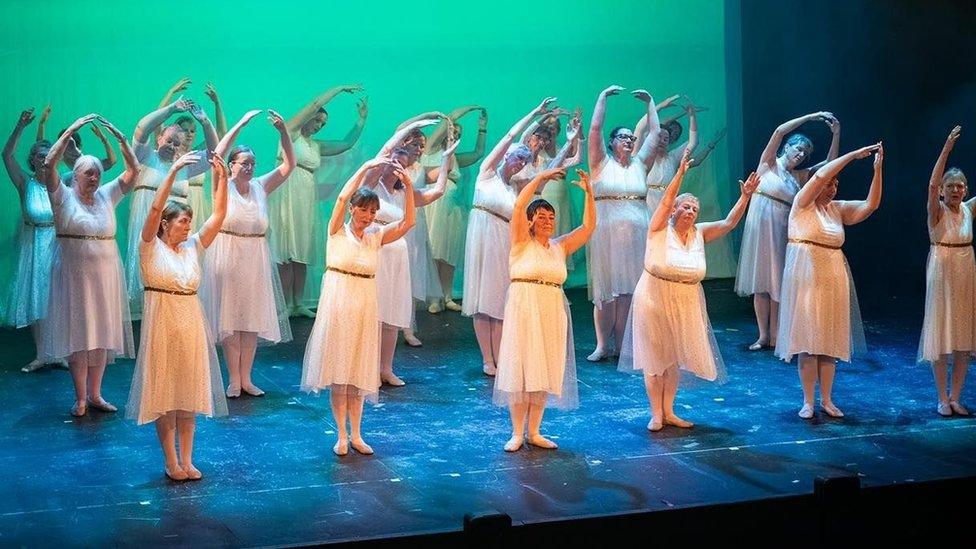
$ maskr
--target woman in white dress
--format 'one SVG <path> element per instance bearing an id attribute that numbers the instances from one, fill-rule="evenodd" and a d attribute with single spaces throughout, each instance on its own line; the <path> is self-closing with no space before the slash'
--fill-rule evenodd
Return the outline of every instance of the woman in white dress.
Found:
<path id="1" fill-rule="evenodd" d="M 676 173 L 666 188 L 650 221 L 643 271 L 635 291 L 633 308 L 619 367 L 621 371 L 642 370 L 651 413 L 647 428 L 651 431 L 661 430 L 664 425 L 689 428 L 694 424 L 678 416 L 673 409 L 682 371 L 708 381 L 715 381 L 724 376 L 724 366 L 711 328 L 701 283 L 706 274 L 705 243 L 721 238 L 735 228 L 741 219 L 758 184 L 758 177 L 753 172 L 741 186 L 740 196 L 724 220 L 698 223 L 699 203 L 698 198 L 689 193 L 677 194 L 690 163 L 690 149 L 686 149 Z"/>
<path id="2" fill-rule="evenodd" d="M 646 205 L 646 176 L 655 159 L 650 147 L 657 142 L 660 130 L 656 107 L 650 94 L 644 90 L 634 90 L 631 95 L 646 104 L 649 123 L 649 134 L 639 151 L 635 146 L 636 137 L 630 129 L 622 126 L 612 129 L 609 135 L 609 151 L 603 140 L 603 134 L 607 98 L 618 94 L 623 88 L 614 84 L 600 93 L 592 117 L 588 141 L 589 164 L 597 208 L 598 226 L 587 248 L 589 293 L 594 306 L 594 320 L 596 335 L 596 349 L 586 358 L 591 361 L 598 361 L 620 352 L 631 304 L 632 295 L 643 268 L 642 262 L 649 216 Z"/>
<path id="3" fill-rule="evenodd" d="M 77 417 L 84 416 L 89 405 L 104 412 L 115 412 L 117 408 L 105 400 L 101 393 L 101 384 L 106 365 L 117 356 L 133 357 L 133 344 L 122 265 L 115 239 L 116 225 L 115 208 L 136 180 L 140 167 L 124 136 L 109 122 L 94 113 L 77 119 L 53 145 L 44 161 L 45 183 L 53 212 L 57 237 L 51 269 L 50 292 L 41 355 L 49 359 L 67 359 L 73 379 L 76 399 L 70 413 Z M 82 155 L 74 165 L 74 184 L 70 188 L 62 182 L 56 168 L 73 134 L 85 125 L 94 121 L 98 122 L 118 141 L 126 170 L 110 183 L 101 186 L 102 170 L 97 157 Z"/>
<path id="4" fill-rule="evenodd" d="M 460 312 L 462 308 L 453 298 L 453 290 L 456 268 L 461 262 L 464 252 L 465 225 L 468 207 L 460 170 L 473 165 L 482 159 L 485 153 L 487 126 L 487 111 L 483 107 L 467 106 L 447 114 L 454 126 L 455 140 L 460 143 L 462 131 L 459 121 L 465 114 L 476 110 L 480 111 L 475 148 L 468 152 L 455 153 L 456 165 L 449 173 L 447 187 L 442 198 L 427 207 L 430 252 L 435 264 L 439 292 L 430 299 L 428 313 L 435 314 L 445 310 Z M 427 181 L 435 181 L 440 174 L 440 154 L 446 145 L 446 122 L 436 129 L 428 141 L 428 151 L 420 160 L 427 173 Z"/>
<path id="5" fill-rule="evenodd" d="M 148 114 L 140 120 L 133 133 L 133 149 L 141 165 L 138 179 L 134 184 L 133 195 L 130 201 L 126 263 L 126 280 L 130 311 L 132 320 L 140 318 L 143 301 L 143 284 L 141 279 L 139 255 L 140 235 L 156 190 L 166 176 L 172 163 L 181 149 L 185 136 L 184 130 L 176 123 L 162 127 L 167 118 L 177 112 L 188 112 L 203 126 L 207 150 L 213 150 L 218 140 L 215 129 L 203 109 L 191 101 L 182 98 Z M 188 204 L 189 191 L 188 180 L 209 170 L 210 166 L 205 158 L 186 168 L 174 184 L 170 192 L 174 200 Z M 149 145 L 149 140 L 155 134 L 156 148 Z"/>
<path id="6" fill-rule="evenodd" d="M 945 169 L 948 157 L 961 132 L 961 126 L 955 126 L 950 133 L 931 175 L 928 191 L 928 227 L 931 244 L 926 271 L 926 294 L 924 318 L 917 361 L 931 363 L 938 396 L 937 412 L 943 416 L 970 415 L 968 409 L 959 402 L 971 355 L 976 349 L 976 262 L 973 249 L 973 216 L 976 209 L 976 198 L 965 200 L 968 192 L 966 176 L 957 168 Z M 951 388 L 949 384 L 948 359 L 951 354 L 952 360 Z"/>
<path id="7" fill-rule="evenodd" d="M 268 228 L 267 197 L 284 183 L 296 164 L 284 120 L 275 112 L 270 110 L 268 119 L 279 133 L 279 141 L 284 154 L 284 161 L 269 172 L 258 177 L 254 176 L 256 162 L 253 150 L 246 146 L 231 147 L 243 127 L 262 111 L 248 111 L 221 140 L 213 154 L 223 157 L 226 153 L 230 172 L 227 213 L 220 231 L 205 258 L 201 288 L 202 300 L 213 335 L 222 348 L 228 371 L 228 384 L 226 395 L 231 398 L 239 397 L 242 391 L 252 396 L 262 396 L 265 392 L 253 383 L 252 372 L 258 339 L 271 344 L 290 341 L 292 337 L 279 282 L 272 260 L 266 236 Z"/>
<path id="8" fill-rule="evenodd" d="M 79 134 L 75 133 L 64 152 L 62 158 L 62 164 L 67 168 L 68 172 L 61 175 L 62 180 L 66 185 L 71 186 L 73 165 L 82 154 L 82 140 Z M 90 128 L 93 134 L 102 144 L 105 156 L 100 159 L 103 171 L 108 171 L 114 166 L 117 160 L 116 155 L 109 141 L 97 126 L 93 125 Z M 39 117 L 36 135 L 36 141 L 46 141 L 46 125 L 52 111 L 50 103 L 44 109 Z M 57 136 L 59 137 L 66 131 L 62 130 Z"/>
<path id="9" fill-rule="evenodd" d="M 142 279 L 146 285 L 139 350 L 134 370 L 126 416 L 141 425 L 154 422 L 163 453 L 165 475 L 175 481 L 201 479 L 203 474 L 194 466 L 192 459 L 196 413 L 212 417 L 228 414 L 213 337 L 207 325 L 197 291 L 201 278 L 200 256 L 216 237 L 227 211 L 227 172 L 221 156 L 213 156 L 214 211 L 198 232 L 191 232 L 193 212 L 187 204 L 167 199 L 171 187 L 181 170 L 205 157 L 205 153 L 195 152 L 178 157 L 157 190 L 141 235 L 140 255 Z"/>
<path id="10" fill-rule="evenodd" d="M 406 383 L 393 372 L 393 361 L 399 330 L 409 330 L 413 320 L 413 291 L 412 280 L 416 274 L 412 268 L 407 240 L 408 236 L 381 249 L 376 281 L 379 294 L 379 314 L 382 325 L 382 335 L 380 360 L 382 381 L 393 386 L 402 386 Z M 378 170 L 379 177 L 368 182 L 364 185 L 378 195 L 380 204 L 373 223 L 382 226 L 398 222 L 405 214 L 406 195 L 411 193 L 417 209 L 440 198 L 445 191 L 448 174 L 453 164 L 453 154 L 457 144 L 449 137 L 448 148 L 441 152 L 446 170 L 441 173 L 434 185 L 421 189 L 414 187 L 408 167 L 416 160 L 417 151 L 399 147 L 394 149 L 392 155 L 394 162 Z M 410 180 L 409 190 L 401 177 L 404 173 Z M 411 129 L 407 134 L 407 139 L 416 134 Z M 433 121 L 425 119 L 421 123 L 425 124 Z"/>
<path id="11" fill-rule="evenodd" d="M 794 196 L 814 172 L 836 157 L 839 151 L 840 123 L 830 112 L 817 112 L 782 123 L 773 133 L 762 154 L 756 171 L 760 179 L 760 186 L 756 193 L 759 198 L 747 214 L 744 225 L 735 290 L 741 296 L 752 295 L 759 333 L 758 339 L 748 348 L 753 351 L 776 347 L 783 267 L 787 244 L 788 219 Z M 793 134 L 780 146 L 786 136 L 801 125 L 814 120 L 824 121 L 830 128 L 833 136 L 826 160 L 809 168 L 799 169 L 799 165 L 811 155 L 813 143 L 803 134 Z"/>
<path id="12" fill-rule="evenodd" d="M 42 331 L 47 310 L 51 269 L 51 261 L 55 239 L 54 219 L 44 183 L 45 177 L 43 164 L 51 145 L 48 141 L 39 140 L 32 145 L 26 161 L 31 171 L 25 171 L 14 157 L 18 142 L 25 128 L 34 119 L 33 108 L 22 112 L 15 127 L 3 149 L 3 162 L 11 181 L 18 193 L 22 222 L 19 227 L 16 266 L 2 318 L 3 324 L 16 328 L 30 327 L 35 345 L 35 358 L 22 368 L 22 372 L 32 372 L 44 366 L 41 354 Z"/>
<path id="13" fill-rule="evenodd" d="M 512 143 L 525 130 L 535 117 L 548 111 L 555 98 L 546 99 L 515 124 L 495 146 L 482 163 L 476 180 L 473 207 L 470 213 L 465 242 L 464 286 L 462 314 L 473 317 L 474 330 L 483 359 L 483 372 L 490 376 L 495 375 L 502 335 L 506 293 L 509 285 L 509 259 L 511 243 L 509 222 L 512 218 L 516 195 L 512 179 L 514 175 L 521 171 L 531 158 L 531 152 L 525 145 Z"/>
<path id="14" fill-rule="evenodd" d="M 362 85 L 345 85 L 332 88 L 317 96 L 286 122 L 297 166 L 282 189 L 273 195 L 269 203 L 270 233 L 271 248 L 278 268 L 287 308 L 292 316 L 314 317 L 315 313 L 301 303 L 306 281 L 308 266 L 312 264 L 315 252 L 324 248 L 324 233 L 321 229 L 315 173 L 320 170 L 323 159 L 339 155 L 351 149 L 360 138 L 368 115 L 368 105 L 365 97 L 357 101 L 358 119 L 342 140 L 322 140 L 314 137 L 328 122 L 328 112 L 323 107 L 339 94 L 362 92 Z"/>
<path id="15" fill-rule="evenodd" d="M 664 193 L 667 183 L 671 181 L 677 172 L 682 158 L 687 150 L 690 157 L 698 145 L 698 134 L 696 108 L 690 101 L 684 107 L 689 120 L 689 136 L 686 142 L 670 151 L 668 149 L 669 145 L 677 142 L 681 132 L 681 126 L 676 120 L 671 124 L 662 125 L 658 135 L 658 139 L 652 150 L 655 160 L 647 175 L 647 196 L 646 200 L 649 212 L 654 212 Z M 689 168 L 696 167 L 698 158 L 694 162 L 689 162 Z M 635 134 L 640 134 L 641 130 L 635 130 Z"/>
<path id="16" fill-rule="evenodd" d="M 404 182 L 407 191 L 404 195 L 404 215 L 393 224 L 379 225 L 372 222 L 381 206 L 377 194 L 361 186 L 368 171 L 392 164 L 390 160 L 378 158 L 365 163 L 346 184 L 337 197 L 328 228 L 326 273 L 323 279 L 316 319 L 306 346 L 301 383 L 301 390 L 313 392 L 329 388 L 331 409 L 338 433 L 333 452 L 340 456 L 346 455 L 350 445 L 361 454 L 373 454 L 373 449 L 362 439 L 361 428 L 364 398 L 376 403 L 381 382 L 378 365 L 380 353 L 380 331 L 377 280 L 381 247 L 401 239 L 414 223 L 414 199 L 409 176 L 396 166 L 396 176 Z M 350 215 L 349 223 L 343 224 L 347 209 Z"/>
<path id="17" fill-rule="evenodd" d="M 569 307 L 562 286 L 567 276 L 566 261 L 569 256 L 584 245 L 594 229 L 597 221 L 594 201 L 587 174 L 581 170 L 576 171 L 580 178 L 576 183 L 586 194 L 583 225 L 568 233 L 557 236 L 555 229 L 557 223 L 553 206 L 545 200 L 535 198 L 540 185 L 566 179 L 563 169 L 549 169 L 540 173 L 524 186 L 516 200 L 510 226 L 510 280 L 505 307 L 505 320 L 494 388 L 494 403 L 509 408 L 513 434 L 504 447 L 505 451 L 514 452 L 525 443 L 547 449 L 557 449 L 557 444 L 541 434 L 541 424 L 547 401 L 561 409 L 575 408 L 578 404 L 577 381 Z"/>
<path id="18" fill-rule="evenodd" d="M 803 405 L 798 415 L 805 419 L 813 418 L 815 389 L 819 380 L 822 410 L 831 417 L 844 417 L 831 398 L 837 360 L 850 361 L 853 346 L 857 351 L 863 350 L 863 337 L 854 287 L 842 248 L 845 236 L 843 226 L 857 224 L 869 217 L 881 204 L 883 151 L 879 143 L 850 152 L 830 162 L 815 172 L 811 178 L 796 194 L 789 215 L 789 240 L 784 266 L 778 336 L 775 354 L 787 362 L 799 354 L 798 371 L 803 393 Z M 838 184 L 836 177 L 844 167 L 855 159 L 865 158 L 875 153 L 873 177 L 866 201 L 834 201 Z"/>

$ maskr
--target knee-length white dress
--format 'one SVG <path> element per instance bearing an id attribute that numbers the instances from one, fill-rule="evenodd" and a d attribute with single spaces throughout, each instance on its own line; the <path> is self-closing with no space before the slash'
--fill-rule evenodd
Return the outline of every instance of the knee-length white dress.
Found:
<path id="1" fill-rule="evenodd" d="M 408 245 L 404 237 L 379 248 L 379 262 L 376 273 L 376 281 L 379 304 L 379 320 L 388 325 L 400 328 L 410 328 L 413 316 L 412 277 Z M 379 182 L 374 189 L 380 199 L 380 207 L 376 214 L 372 228 L 377 231 L 404 218 L 405 188 L 400 188 L 390 191 L 383 182 Z"/>
<path id="2" fill-rule="evenodd" d="M 443 196 L 429 205 L 415 208 L 415 224 L 404 237 L 408 248 L 411 276 L 411 292 L 414 300 L 425 302 L 429 299 L 438 297 L 440 293 L 440 287 L 432 257 L 429 239 L 428 211 L 431 206 L 441 201 Z M 422 191 L 428 186 L 427 171 L 419 160 L 407 169 L 416 190 Z"/>
<path id="3" fill-rule="evenodd" d="M 212 213 L 212 207 L 210 199 L 205 187 L 206 174 L 202 174 L 192 177 L 188 181 L 188 200 L 193 212 L 192 225 L 194 232 L 198 231 Z"/>
<path id="4" fill-rule="evenodd" d="M 21 198 L 21 212 L 22 222 L 18 231 L 18 242 L 15 269 L 3 315 L 3 324 L 17 328 L 29 326 L 46 317 L 50 287 L 51 267 L 56 232 L 51 204 L 45 187 L 32 176 L 26 182 Z"/>
<path id="5" fill-rule="evenodd" d="M 461 174 L 455 164 L 448 176 L 448 181 L 444 196 L 426 207 L 430 248 L 432 258 L 454 266 L 460 265 L 463 255 L 465 234 L 466 202 L 461 181 Z M 421 157 L 421 163 L 427 171 L 442 166 L 442 159 L 439 152 Z"/>
<path id="6" fill-rule="evenodd" d="M 476 181 L 473 209 L 470 213 L 465 243 L 462 314 L 468 316 L 482 314 L 497 319 L 504 319 L 506 296 L 509 284 L 509 258 L 511 246 L 511 239 L 509 223 L 512 216 L 516 197 L 514 189 L 503 181 L 496 171 Z"/>
<path id="7" fill-rule="evenodd" d="M 295 262 L 309 265 L 313 262 L 315 250 L 322 248 L 324 238 L 317 209 L 317 202 L 315 173 L 320 168 L 322 160 L 319 143 L 313 137 L 301 135 L 292 142 L 297 167 L 290 173 L 286 182 L 273 193 L 269 199 L 268 214 L 270 221 L 269 242 L 277 263 Z"/>
<path id="8" fill-rule="evenodd" d="M 735 288 L 738 295 L 768 294 L 773 301 L 780 301 L 780 297 L 787 243 L 788 226 L 791 206 L 799 185 L 795 177 L 788 171 L 783 175 L 767 169 L 760 178 L 760 184 L 745 217 Z"/>

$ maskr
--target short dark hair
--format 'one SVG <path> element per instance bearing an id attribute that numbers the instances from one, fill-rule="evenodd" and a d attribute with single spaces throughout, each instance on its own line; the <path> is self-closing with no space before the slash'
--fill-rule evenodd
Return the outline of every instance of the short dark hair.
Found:
<path id="1" fill-rule="evenodd" d="M 157 232 L 157 237 L 162 236 L 163 232 L 162 220 L 171 221 L 184 213 L 188 213 L 192 219 L 193 213 L 192 208 L 187 204 L 173 200 L 168 200 L 163 210 L 159 226 Z"/>
<path id="2" fill-rule="evenodd" d="M 544 199 L 539 198 L 533 201 L 529 204 L 526 210 L 527 219 L 531 220 L 539 209 L 545 210 L 553 213 L 554 214 L 556 213 L 555 209 L 551 203 Z"/>
<path id="3" fill-rule="evenodd" d="M 349 203 L 353 206 L 362 208 L 366 208 L 372 206 L 380 207 L 380 201 L 378 195 L 370 189 L 361 186 L 351 197 Z"/>

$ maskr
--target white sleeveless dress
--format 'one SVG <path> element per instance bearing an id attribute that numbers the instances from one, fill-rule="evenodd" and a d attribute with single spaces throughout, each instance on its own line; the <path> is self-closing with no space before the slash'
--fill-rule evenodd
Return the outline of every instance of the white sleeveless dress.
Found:
<path id="1" fill-rule="evenodd" d="M 383 229 L 375 225 L 366 229 L 362 239 L 357 239 L 347 224 L 342 230 L 327 239 L 327 270 L 323 278 L 316 318 L 306 346 L 302 369 L 301 390 L 311 392 L 329 389 L 336 393 L 357 395 L 376 402 L 381 383 L 379 362 L 380 334 L 376 273 L 379 265 Z"/>
<path id="2" fill-rule="evenodd" d="M 321 165 L 320 144 L 314 139 L 300 134 L 292 143 L 297 164 L 284 184 L 277 189 L 270 197 L 268 211 L 270 222 L 269 238 L 275 261 L 279 263 L 294 262 L 312 265 L 316 249 L 321 249 L 324 244 L 324 235 L 317 209 L 317 203 L 315 173 Z"/>
<path id="3" fill-rule="evenodd" d="M 685 146 L 679 146 L 658 159 L 649 171 L 646 178 L 647 192 L 646 202 L 648 207 L 648 211 L 652 213 L 656 210 L 667 186 L 677 173 L 679 165 L 684 153 Z"/>
<path id="4" fill-rule="evenodd" d="M 115 208 L 124 196 L 117 178 L 97 188 L 92 205 L 82 203 L 74 189 L 62 184 L 49 196 L 58 236 L 52 261 L 50 289 L 42 355 L 45 360 L 68 358 L 73 352 L 106 349 L 108 362 L 113 362 L 116 356 L 131 357 L 135 354 L 122 265 L 115 236 L 116 228 Z"/>
<path id="5" fill-rule="evenodd" d="M 426 207 L 427 212 L 429 239 L 432 258 L 457 267 L 463 258 L 466 212 L 466 202 L 460 172 L 455 164 L 448 176 L 448 181 L 444 196 Z M 443 165 L 440 152 L 423 156 L 420 161 L 426 171 Z"/>
<path id="6" fill-rule="evenodd" d="M 669 222 L 667 227 L 650 235 L 643 273 L 634 294 L 631 313 L 623 343 L 618 370 L 624 371 L 639 370 L 656 377 L 675 367 L 707 381 L 724 380 L 724 365 L 709 321 L 704 294 L 700 283 L 706 275 L 706 264 L 703 235 L 697 225 L 687 236 L 687 243 L 683 242 Z"/>
<path id="7" fill-rule="evenodd" d="M 796 179 L 789 171 L 783 177 L 770 169 L 762 174 L 758 189 L 748 209 L 744 223 L 735 288 L 739 296 L 768 293 L 773 301 L 780 301 L 781 290 L 791 204 L 800 187 Z"/>
<path id="8" fill-rule="evenodd" d="M 228 414 L 216 349 L 197 292 L 201 277 L 199 256 L 205 251 L 196 232 L 175 251 L 157 238 L 140 246 L 141 276 L 146 285 L 140 343 L 125 416 L 141 425 L 153 421 L 170 411 L 187 411 L 212 417 Z"/>
<path id="9" fill-rule="evenodd" d="M 529 401 L 534 394 L 546 393 L 549 404 L 562 409 L 575 408 L 578 404 L 578 391 L 569 307 L 562 288 L 567 276 L 565 253 L 559 240 L 550 240 L 548 249 L 534 239 L 512 248 L 510 262 L 511 285 L 508 290 L 498 366 L 492 398 L 497 405 L 505 406 L 511 403 Z"/>
<path id="10" fill-rule="evenodd" d="M 411 291 L 413 299 L 423 302 L 440 295 L 440 287 L 435 268 L 428 238 L 429 228 L 427 219 L 427 210 L 444 198 L 441 197 L 430 205 L 415 209 L 415 224 L 403 238 L 406 242 L 409 255 L 411 278 Z M 428 185 L 426 170 L 420 160 L 406 169 L 413 182 L 416 190 L 423 191 Z"/>
<path id="11" fill-rule="evenodd" d="M 468 316 L 483 314 L 496 319 L 504 319 L 506 294 L 509 286 L 509 259 L 511 238 L 509 222 L 512 216 L 516 197 L 514 189 L 504 183 L 497 171 L 476 182 L 473 207 L 470 212 L 465 243 L 462 314 Z"/>
<path id="12" fill-rule="evenodd" d="M 409 251 L 404 237 L 379 248 L 379 263 L 376 274 L 376 281 L 379 304 L 379 319 L 383 323 L 400 328 L 410 328 L 413 316 L 413 305 Z M 380 207 L 376 214 L 372 228 L 378 230 L 400 221 L 404 217 L 405 189 L 388 190 L 382 182 L 378 182 L 374 189 L 380 200 Z"/>
<path id="13" fill-rule="evenodd" d="M 835 200 L 823 207 L 814 203 L 804 208 L 793 205 L 789 218 L 789 241 L 786 252 L 780 308 L 779 328 L 775 355 L 788 362 L 798 353 L 827 356 L 849 362 L 853 351 L 860 352 L 865 349 L 863 332 L 853 283 L 846 259 L 841 248 L 846 237 L 839 207 L 843 202 Z"/>
<path id="14" fill-rule="evenodd" d="M 271 344 L 290 341 L 292 337 L 277 270 L 273 265 L 266 236 L 268 226 L 267 199 L 263 182 L 260 178 L 249 180 L 247 196 L 242 196 L 233 180 L 227 181 L 228 195 L 227 213 L 221 229 L 204 258 L 203 279 L 200 290 L 201 298 L 215 341 L 220 342 L 237 331 L 257 333 L 260 342 Z"/>
<path id="15" fill-rule="evenodd" d="M 189 204 L 193 211 L 192 224 L 192 229 L 195 233 L 199 230 L 212 213 L 212 207 L 209 195 L 205 187 L 206 177 L 205 173 L 189 178 L 188 182 Z"/>
<path id="16" fill-rule="evenodd" d="M 628 166 L 623 166 L 609 155 L 603 163 L 593 184 L 593 193 L 596 201 L 597 225 L 587 246 L 587 261 L 590 299 L 597 307 L 622 295 L 632 294 L 643 269 L 642 261 L 647 235 L 649 216 L 645 201 L 646 187 L 646 175 L 643 163 L 634 157 Z"/>
<path id="17" fill-rule="evenodd" d="M 32 176 L 26 182 L 21 198 L 21 211 L 22 223 L 19 228 L 16 266 L 6 302 L 6 309 L 2 316 L 3 324 L 16 328 L 29 326 L 46 317 L 48 300 L 50 290 L 51 262 L 54 250 L 56 233 L 53 214 L 49 197 L 45 187 Z"/>
<path id="18" fill-rule="evenodd" d="M 919 345 L 918 360 L 931 362 L 954 351 L 976 351 L 976 264 L 973 246 L 973 210 L 976 206 L 976 199 L 961 204 L 958 212 L 953 212 L 941 202 L 942 215 L 938 224 L 928 229 L 931 243 L 926 270 L 926 294 L 923 325 Z"/>

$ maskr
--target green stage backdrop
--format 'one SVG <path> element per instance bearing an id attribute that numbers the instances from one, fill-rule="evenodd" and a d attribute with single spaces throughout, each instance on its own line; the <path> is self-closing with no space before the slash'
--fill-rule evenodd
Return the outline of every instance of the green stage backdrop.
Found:
<path id="1" fill-rule="evenodd" d="M 279 1 L 71 1 L 5 0 L 0 29 L 0 75 L 0 129 L 6 138 L 23 108 L 53 106 L 47 134 L 52 138 L 79 115 L 96 111 L 111 120 L 129 137 L 139 118 L 156 107 L 165 91 L 182 76 L 194 81 L 185 94 L 213 112 L 202 90 L 211 81 L 220 93 L 230 125 L 247 109 L 277 109 L 287 118 L 324 89 L 343 83 L 362 83 L 371 108 L 364 135 L 356 148 L 334 159 L 320 176 L 322 184 L 339 181 L 376 152 L 400 121 L 420 112 L 451 109 L 466 104 L 484 105 L 489 112 L 488 149 L 521 117 L 547 96 L 557 96 L 562 107 L 582 106 L 587 126 L 597 93 L 610 84 L 647 89 L 658 99 L 682 92 L 710 110 L 700 114 L 700 140 L 707 141 L 726 124 L 726 82 L 723 2 L 712 0 L 600 2 L 585 0 L 391 2 Z M 739 195 L 724 140 L 701 167 L 690 172 L 686 187 L 702 198 L 702 219 L 717 219 Z M 0 183 L 0 280 L 6 288 L 15 257 L 14 244 L 20 213 L 13 185 Z M 274 164 L 276 133 L 263 117 L 252 122 L 238 141 L 256 147 L 260 173 Z M 344 95 L 329 104 L 330 121 L 318 138 L 341 139 L 356 119 L 355 96 Z M 606 127 L 634 124 L 642 114 L 642 104 L 628 95 L 610 98 Z M 709 277 L 732 277 L 736 258 L 729 238 L 708 248 Z M 463 121 L 466 128 L 461 150 L 473 148 L 477 114 Z M 118 208 L 119 240 L 124 246 L 129 202 L 125 199 Z M 307 294 L 311 303 L 318 294 L 322 264 L 311 272 Z M 16 155 L 23 162 L 36 130 L 34 124 L 26 130 Z M 100 146 L 87 129 L 83 133 L 85 152 L 102 155 Z M 327 216 L 333 200 L 323 190 L 319 213 Z M 569 285 L 585 285 L 585 272 L 578 266 Z M 475 165 L 465 179 L 469 202 Z"/>

